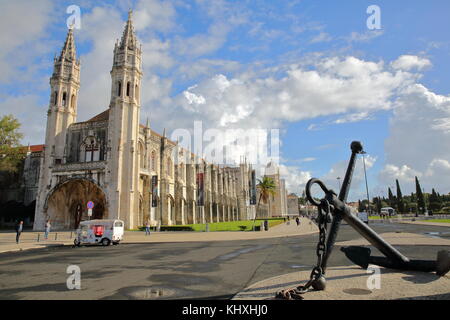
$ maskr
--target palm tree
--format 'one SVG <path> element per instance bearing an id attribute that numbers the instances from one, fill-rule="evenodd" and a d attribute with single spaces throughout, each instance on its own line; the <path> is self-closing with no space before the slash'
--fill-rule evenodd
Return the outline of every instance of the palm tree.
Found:
<path id="1" fill-rule="evenodd" d="M 258 179 L 258 183 L 256 187 L 259 189 L 260 195 L 257 205 L 254 219 L 253 224 L 254 225 L 261 200 L 265 203 L 269 202 L 269 217 L 270 215 L 270 196 L 274 196 L 276 187 L 274 180 L 270 177 L 264 176 L 262 180 Z"/>

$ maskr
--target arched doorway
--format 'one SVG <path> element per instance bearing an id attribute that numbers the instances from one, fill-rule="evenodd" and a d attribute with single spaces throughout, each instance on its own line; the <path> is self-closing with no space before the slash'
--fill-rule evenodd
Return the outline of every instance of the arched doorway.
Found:
<path id="1" fill-rule="evenodd" d="M 71 179 L 57 185 L 49 193 L 44 207 L 46 219 L 51 219 L 52 229 L 76 229 L 81 221 L 89 220 L 87 205 L 87 201 L 93 201 L 94 206 L 91 219 L 102 219 L 108 217 L 106 196 L 102 189 L 94 182 L 87 179 L 79 178 L 81 179 Z"/>

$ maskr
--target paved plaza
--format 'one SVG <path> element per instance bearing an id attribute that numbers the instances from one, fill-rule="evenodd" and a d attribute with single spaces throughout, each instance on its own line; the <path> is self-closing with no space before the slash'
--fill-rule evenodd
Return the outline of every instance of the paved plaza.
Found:
<path id="1" fill-rule="evenodd" d="M 0 299 L 174 299 L 272 299 L 278 290 L 299 285 L 308 279 L 310 271 L 317 261 L 316 252 L 318 234 L 314 224 L 303 221 L 300 228 L 292 221 L 272 228 L 268 231 L 254 232 L 168 232 L 153 233 L 146 237 L 144 232 L 126 232 L 126 240 L 120 246 L 89 246 L 78 248 L 70 246 L 70 232 L 64 240 L 65 233 L 58 234 L 61 240 L 50 240 L 41 244 L 41 249 L 0 253 Z M 369 290 L 364 286 L 370 274 L 352 264 L 339 249 L 344 245 L 365 245 L 364 240 L 348 224 L 343 224 L 338 235 L 336 246 L 329 260 L 328 288 L 325 292 L 309 294 L 305 299 L 449 299 L 450 288 L 448 275 L 440 279 L 431 273 L 398 272 L 382 268 L 381 290 Z M 437 251 L 450 249 L 450 231 L 448 227 L 382 222 L 371 222 L 371 227 L 409 258 L 435 260 Z M 69 265 L 78 265 L 81 271 L 81 290 L 68 290 L 66 284 L 68 275 L 66 271 Z M 1 233 L 3 251 L 8 246 L 13 247 L 13 233 Z M 29 233 L 30 238 L 19 246 L 37 247 L 32 241 L 36 234 Z M 3 242 L 7 237 L 9 244 Z M 374 249 L 374 255 L 380 254 Z"/>

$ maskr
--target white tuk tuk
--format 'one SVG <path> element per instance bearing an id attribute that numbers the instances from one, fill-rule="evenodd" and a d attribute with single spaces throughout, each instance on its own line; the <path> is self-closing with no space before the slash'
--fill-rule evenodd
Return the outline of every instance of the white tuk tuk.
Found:
<path id="1" fill-rule="evenodd" d="M 96 220 L 82 221 L 76 231 L 76 235 L 74 241 L 74 245 L 79 246 L 82 244 L 100 244 L 104 246 L 107 246 L 111 244 L 119 244 L 123 237 L 124 231 L 124 221 L 115 219 L 107 220 L 98 219 Z"/>

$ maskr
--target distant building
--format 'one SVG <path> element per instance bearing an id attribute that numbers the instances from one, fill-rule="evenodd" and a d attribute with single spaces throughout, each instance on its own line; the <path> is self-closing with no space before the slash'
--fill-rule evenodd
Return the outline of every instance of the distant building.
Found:
<path id="1" fill-rule="evenodd" d="M 288 210 L 288 215 L 298 215 L 300 214 L 299 207 L 299 200 L 298 196 L 293 193 L 292 193 L 287 196 Z"/>
<path id="2" fill-rule="evenodd" d="M 288 212 L 287 195 L 285 184 L 285 180 L 280 178 L 279 167 L 272 161 L 268 163 L 265 169 L 265 176 L 273 179 L 275 184 L 275 194 L 269 198 L 269 203 L 270 207 L 269 212 L 270 210 L 270 216 L 273 217 L 287 216 Z M 269 215 L 269 213 L 266 214 Z"/>

